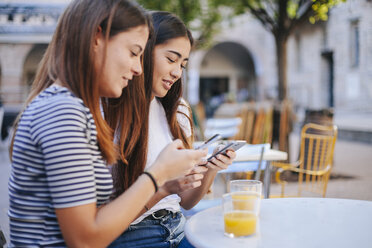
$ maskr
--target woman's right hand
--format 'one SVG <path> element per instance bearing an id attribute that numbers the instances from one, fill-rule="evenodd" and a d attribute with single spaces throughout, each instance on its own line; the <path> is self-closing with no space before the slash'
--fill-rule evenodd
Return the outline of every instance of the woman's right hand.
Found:
<path id="1" fill-rule="evenodd" d="M 199 150 L 185 149 L 181 140 L 177 139 L 165 147 L 159 155 L 154 163 L 148 170 L 156 179 L 159 187 L 160 187 L 167 181 L 178 178 L 185 175 L 190 173 L 191 171 L 196 165 L 201 163 L 207 154 L 207 150 Z"/>
<path id="2" fill-rule="evenodd" d="M 208 168 L 204 166 L 196 166 L 190 173 L 186 175 L 173 180 L 168 181 L 158 190 L 161 191 L 166 196 L 173 194 L 179 194 L 188 190 L 196 188 L 200 186 L 201 186 L 202 180 L 204 177 L 204 173 L 208 171 Z"/>

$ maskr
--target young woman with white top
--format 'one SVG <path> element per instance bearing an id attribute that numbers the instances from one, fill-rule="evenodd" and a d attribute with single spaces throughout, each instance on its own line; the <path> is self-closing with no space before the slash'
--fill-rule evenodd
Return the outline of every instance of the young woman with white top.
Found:
<path id="1" fill-rule="evenodd" d="M 191 111 L 185 100 L 182 99 L 182 85 L 181 78 L 183 70 L 186 66 L 193 43 L 192 35 L 181 20 L 171 13 L 155 11 L 151 13 L 154 29 L 154 33 L 148 41 L 144 54 L 144 70 L 146 94 L 149 102 L 149 114 L 148 127 L 143 123 L 144 130 L 148 130 L 147 142 L 148 146 L 146 168 L 153 162 L 164 147 L 175 139 L 181 139 L 185 147 L 192 148 L 193 136 L 191 116 Z M 218 170 L 225 169 L 232 161 L 236 155 L 234 151 L 228 151 L 227 156 L 219 155 L 203 166 L 198 166 L 188 175 L 165 183 L 153 197 L 146 203 L 141 214 L 119 238 L 108 247 L 192 247 L 184 237 L 183 228 L 186 221 L 180 210 L 181 207 L 188 209 L 196 205 L 209 189 L 215 177 Z M 113 168 L 116 189 L 118 193 L 124 191 L 125 180 L 123 166 L 118 165 Z M 177 167 L 178 163 L 172 166 Z"/>

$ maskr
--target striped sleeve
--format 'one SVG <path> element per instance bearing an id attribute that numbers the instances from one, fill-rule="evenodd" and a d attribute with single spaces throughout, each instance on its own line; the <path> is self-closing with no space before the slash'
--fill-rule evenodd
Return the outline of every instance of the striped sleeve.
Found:
<path id="1" fill-rule="evenodd" d="M 49 187 L 52 204 L 54 208 L 63 208 L 76 206 L 96 202 L 94 170 L 92 153 L 87 134 L 91 131 L 88 119 L 83 106 L 77 102 L 65 100 L 55 102 L 45 110 L 39 111 L 38 116 L 31 125 L 31 137 L 38 146 L 43 157 L 47 182 Z"/>

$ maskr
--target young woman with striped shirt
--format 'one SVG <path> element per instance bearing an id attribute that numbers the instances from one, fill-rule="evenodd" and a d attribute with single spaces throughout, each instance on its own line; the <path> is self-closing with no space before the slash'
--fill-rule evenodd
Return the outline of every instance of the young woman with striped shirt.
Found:
<path id="1" fill-rule="evenodd" d="M 141 56 L 145 48 L 151 26 L 145 13 L 138 5 L 126 0 L 76 0 L 71 2 L 61 17 L 52 40 L 41 63 L 25 108 L 20 115 L 16 123 L 16 129 L 11 149 L 12 165 L 9 186 L 10 247 L 105 247 L 123 232 L 141 211 L 157 189 L 167 181 L 186 174 L 199 162 L 206 152 L 185 149 L 180 140 L 174 141 L 164 149 L 150 167 L 146 169 L 126 191 L 112 201 L 107 202 L 112 192 L 112 177 L 106 165 L 115 163 L 118 158 L 125 159 L 115 146 L 113 139 L 115 130 L 108 125 L 101 113 L 100 101 L 105 102 L 109 98 L 118 98 L 128 83 L 142 85 L 142 77 Z M 122 124 L 131 126 L 142 121 L 140 114 Z M 135 97 L 137 102 L 146 101 L 139 92 Z M 133 133 L 133 139 L 138 140 L 138 134 Z M 133 112 L 141 111 L 135 108 Z"/>

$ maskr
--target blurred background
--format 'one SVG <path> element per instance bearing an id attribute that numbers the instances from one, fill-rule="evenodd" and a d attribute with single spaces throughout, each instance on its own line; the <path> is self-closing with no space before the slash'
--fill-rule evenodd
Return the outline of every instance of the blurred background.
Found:
<path id="1" fill-rule="evenodd" d="M 327 197 L 372 200 L 372 8 L 372 0 L 312 0 L 275 1 L 267 0 L 237 1 L 217 0 L 138 0 L 145 8 L 171 11 L 179 15 L 190 28 L 197 41 L 184 74 L 184 98 L 192 105 L 196 140 L 203 140 L 213 133 L 213 120 L 221 118 L 236 120 L 229 128 L 224 128 L 226 139 L 244 139 L 251 144 L 270 143 L 272 147 L 289 153 L 289 161 L 297 161 L 300 144 L 300 130 L 304 123 L 336 124 L 338 131 L 333 167 L 327 191 Z M 7 150 L 13 121 L 21 109 L 28 94 L 39 63 L 51 39 L 59 17 L 70 0 L 0 0 L 0 126 L 1 130 L 0 149 L 1 184 L 0 189 L 0 228 L 7 234 L 7 183 L 10 165 Z M 273 181 L 272 193 L 278 189 Z"/>

